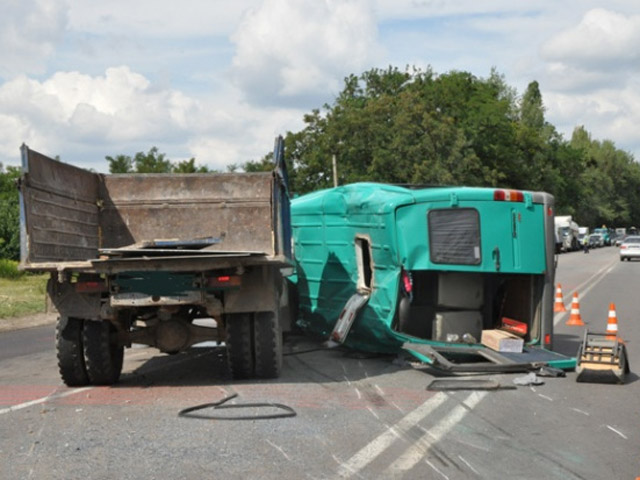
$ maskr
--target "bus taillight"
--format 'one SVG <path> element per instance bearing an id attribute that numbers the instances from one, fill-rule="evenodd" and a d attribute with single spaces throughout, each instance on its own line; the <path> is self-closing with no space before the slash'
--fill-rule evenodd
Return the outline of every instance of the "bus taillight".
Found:
<path id="1" fill-rule="evenodd" d="M 524 195 L 522 191 L 512 190 L 500 190 L 494 190 L 494 201 L 520 202 L 524 202 Z"/>

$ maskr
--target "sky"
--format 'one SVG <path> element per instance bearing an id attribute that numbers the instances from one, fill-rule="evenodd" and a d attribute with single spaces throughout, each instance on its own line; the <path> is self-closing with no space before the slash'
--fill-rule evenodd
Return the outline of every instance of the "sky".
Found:
<path id="1" fill-rule="evenodd" d="M 584 126 L 596 140 L 610 140 L 640 161 L 640 0 L 519 0 L 161 0 L 111 0 L 97 3 L 89 0 L 0 0 L 0 164 L 20 165 L 20 144 L 77 166 L 108 172 L 107 156 L 132 155 L 155 146 L 173 162 L 195 158 L 197 163 L 218 170 L 261 158 L 272 149 L 275 135 L 303 129 L 303 115 L 332 102 L 342 89 L 344 77 L 374 68 L 417 66 L 442 74 L 453 70 L 470 72 L 479 78 L 488 78 L 493 67 L 521 95 L 532 80 L 539 83 L 547 118 L 568 140 L 575 126 Z"/>

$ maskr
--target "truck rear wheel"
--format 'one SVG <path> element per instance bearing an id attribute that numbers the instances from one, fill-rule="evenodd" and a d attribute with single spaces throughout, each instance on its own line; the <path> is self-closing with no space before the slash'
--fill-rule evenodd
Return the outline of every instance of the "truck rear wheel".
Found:
<path id="1" fill-rule="evenodd" d="M 67 386 L 83 386 L 89 384 L 89 379 L 85 365 L 82 341 L 83 320 L 76 318 L 71 318 L 62 316 L 58 318 L 56 329 L 56 345 L 58 364 L 60 374 L 63 381 Z"/>
<path id="2" fill-rule="evenodd" d="M 282 334 L 280 330 L 279 319 L 277 314 L 273 312 L 259 312 L 255 314 L 253 331 L 254 341 L 255 376 L 261 378 L 276 378 L 280 376 L 282 365 Z"/>
<path id="3" fill-rule="evenodd" d="M 242 379 L 251 378 L 254 372 L 253 349 L 252 315 L 248 313 L 240 313 L 226 315 L 226 334 L 227 356 L 232 375 L 236 379 Z"/>
<path id="4" fill-rule="evenodd" d="M 89 379 L 92 384 L 99 385 L 109 385 L 115 383 L 119 378 L 122 370 L 124 350 L 123 346 L 118 346 L 116 340 L 112 338 L 111 333 L 116 330 L 109 322 L 101 321 L 90 321 L 88 320 L 84 322 L 82 339 L 86 368 Z"/>
<path id="5" fill-rule="evenodd" d="M 232 375 L 236 379 L 243 379 L 255 377 L 262 378 L 275 378 L 280 375 L 282 366 L 282 334 L 280 330 L 279 317 L 273 312 L 258 312 L 254 314 L 247 313 L 233 314 L 227 315 L 226 328 L 226 339 L 228 360 Z"/>

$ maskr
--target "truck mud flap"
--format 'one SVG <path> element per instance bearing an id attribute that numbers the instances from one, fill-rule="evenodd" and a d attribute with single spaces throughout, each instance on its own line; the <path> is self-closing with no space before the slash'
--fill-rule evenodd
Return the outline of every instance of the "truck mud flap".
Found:
<path id="1" fill-rule="evenodd" d="M 444 346 L 439 346 L 409 342 L 403 343 L 403 349 L 419 360 L 435 368 L 446 372 L 457 373 L 521 373 L 539 369 L 545 366 L 550 366 L 565 369 L 571 369 L 575 367 L 575 359 L 542 349 L 528 348 L 522 353 L 515 353 L 497 352 L 479 345 L 461 346 L 450 345 Z"/>

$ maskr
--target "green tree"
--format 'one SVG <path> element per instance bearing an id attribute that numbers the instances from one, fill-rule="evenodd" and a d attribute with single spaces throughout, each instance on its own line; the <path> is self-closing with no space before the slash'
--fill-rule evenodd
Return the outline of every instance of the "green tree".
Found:
<path id="1" fill-rule="evenodd" d="M 109 164 L 109 173 L 133 173 L 133 162 L 131 156 L 121 155 L 116 155 L 115 157 L 107 156 L 105 157 Z"/>
<path id="2" fill-rule="evenodd" d="M 121 154 L 114 156 L 106 156 L 105 158 L 109 164 L 109 173 L 207 173 L 211 172 L 205 165 L 197 165 L 194 158 L 175 163 L 168 159 L 164 153 L 160 153 L 157 147 L 153 146 L 147 153 L 141 152 L 136 153 L 134 157 Z"/>
<path id="3" fill-rule="evenodd" d="M 136 173 L 170 173 L 172 169 L 172 164 L 170 160 L 166 158 L 166 154 L 162 153 L 159 153 L 158 148 L 154 146 L 147 153 L 141 152 L 136 153 L 133 159 L 133 163 Z"/>
<path id="4" fill-rule="evenodd" d="M 343 89 L 333 102 L 303 115 L 304 126 L 300 131 L 288 133 L 285 140 L 292 192 L 303 193 L 333 186 L 332 157 L 337 159 L 339 184 L 363 181 L 398 183 L 449 184 L 495 186 L 551 192 L 556 198 L 556 213 L 575 215 L 580 224 L 592 226 L 600 224 L 640 224 L 640 167 L 629 154 L 616 148 L 612 141 L 594 141 L 583 128 L 576 129 L 570 141 L 565 140 L 555 127 L 545 120 L 545 108 L 538 82 L 532 81 L 519 100 L 516 93 L 494 69 L 486 80 L 465 72 L 453 72 L 437 75 L 430 69 L 407 68 L 404 72 L 390 66 L 386 69 L 375 69 L 345 78 Z M 243 164 L 244 171 L 258 171 L 271 168 L 268 154 L 259 161 Z"/>
<path id="5" fill-rule="evenodd" d="M 20 168 L 9 166 L 5 169 L 0 163 L 0 258 L 18 260 L 20 253 L 19 214 L 19 195 L 16 183 L 20 175 Z"/>
<path id="6" fill-rule="evenodd" d="M 199 166 L 195 164 L 195 158 L 191 158 L 188 160 L 181 161 L 176 164 L 172 164 L 171 169 L 173 173 L 207 173 L 211 171 L 205 166 Z"/>

